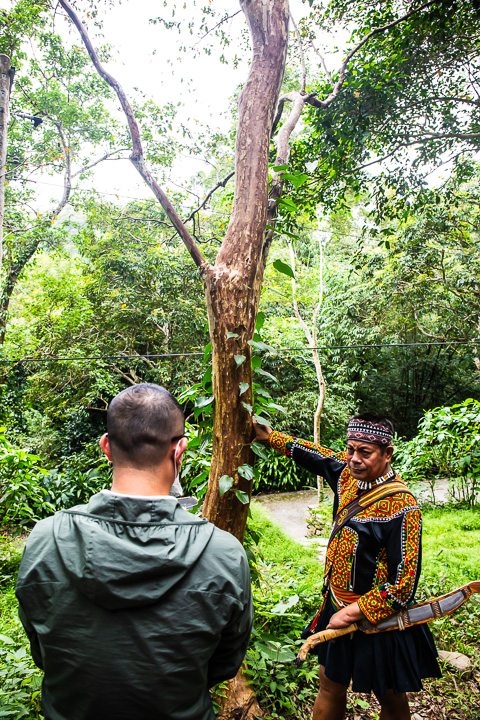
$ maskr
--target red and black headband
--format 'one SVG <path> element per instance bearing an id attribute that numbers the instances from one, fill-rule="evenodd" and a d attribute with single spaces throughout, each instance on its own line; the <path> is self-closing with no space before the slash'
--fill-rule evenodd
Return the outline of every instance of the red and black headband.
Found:
<path id="1" fill-rule="evenodd" d="M 349 423 L 347 431 L 347 440 L 353 440 L 366 442 L 383 446 L 390 446 L 393 438 L 391 429 L 387 426 L 380 423 L 376 423 L 371 421 L 353 418 Z"/>

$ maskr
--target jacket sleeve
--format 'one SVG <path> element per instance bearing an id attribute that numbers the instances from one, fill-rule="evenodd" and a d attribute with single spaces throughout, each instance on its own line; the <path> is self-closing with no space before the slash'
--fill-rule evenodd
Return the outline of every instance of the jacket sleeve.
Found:
<path id="1" fill-rule="evenodd" d="M 378 585 L 358 600 L 359 607 L 369 621 L 374 624 L 406 607 L 413 598 L 416 590 L 421 568 L 421 532 L 422 526 L 421 513 L 418 507 L 414 506 L 407 509 L 400 520 L 400 526 L 392 527 L 386 542 L 386 552 L 388 571 L 388 580 Z"/>
<path id="2" fill-rule="evenodd" d="M 18 614 L 30 643 L 31 654 L 35 664 L 42 670 L 44 669 L 37 633 L 28 619 L 26 614 L 20 602 L 19 603 L 19 607 Z"/>
<path id="3" fill-rule="evenodd" d="M 253 622 L 253 608 L 250 575 L 247 559 L 242 548 L 242 556 L 240 566 L 240 593 L 234 604 L 231 620 L 222 632 L 220 640 L 208 664 L 208 687 L 210 688 L 223 681 L 234 677 L 240 668 L 246 653 Z"/>
<path id="4" fill-rule="evenodd" d="M 338 453 L 305 440 L 300 439 L 274 430 L 269 437 L 269 442 L 270 446 L 284 455 L 291 458 L 294 462 L 315 474 L 323 477 L 335 494 L 337 490 L 337 484 L 339 476 L 346 466 L 345 453 Z"/>

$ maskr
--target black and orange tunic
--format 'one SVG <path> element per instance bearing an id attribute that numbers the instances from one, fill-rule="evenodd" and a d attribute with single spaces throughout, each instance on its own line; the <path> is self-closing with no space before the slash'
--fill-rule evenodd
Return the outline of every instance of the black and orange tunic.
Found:
<path id="1" fill-rule="evenodd" d="M 309 632 L 316 632 L 325 628 L 332 614 L 345 605 L 356 601 L 369 622 L 376 623 L 413 602 L 421 568 L 421 541 L 422 521 L 421 512 L 413 495 L 406 490 L 380 500 L 360 511 L 345 524 L 328 546 L 324 575 L 324 600 L 321 609 L 308 628 Z M 439 670 L 432 638 L 429 629 L 418 626 L 412 633 L 395 631 L 376 635 L 355 634 L 354 638 L 317 646 L 317 652 L 329 678 L 347 685 L 353 677 L 354 688 L 361 692 L 373 691 L 381 696 L 385 689 L 392 688 L 402 692 L 421 689 L 421 677 L 438 676 Z M 334 493 L 334 515 L 362 493 L 347 466 L 346 453 L 331 451 L 307 441 L 274 431 L 269 438 L 269 444 L 301 466 L 324 478 Z M 385 675 L 378 667 L 379 681 L 362 667 L 355 670 L 355 658 L 350 656 L 357 645 L 364 656 L 367 644 L 371 653 L 375 646 L 393 645 L 400 656 L 405 654 L 405 648 L 401 648 L 405 635 L 413 655 L 424 658 L 420 664 L 411 658 L 415 679 L 402 677 L 406 674 L 398 667 L 394 667 Z M 348 673 L 343 673 L 338 668 L 338 663 L 351 665 Z M 395 658 L 396 653 L 384 647 L 385 657 Z"/>

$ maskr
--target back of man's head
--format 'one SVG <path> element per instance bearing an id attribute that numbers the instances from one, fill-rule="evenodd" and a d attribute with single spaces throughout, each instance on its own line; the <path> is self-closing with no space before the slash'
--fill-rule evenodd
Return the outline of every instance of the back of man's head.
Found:
<path id="1" fill-rule="evenodd" d="M 114 465 L 126 465 L 142 468 L 155 466 L 162 462 L 173 440 L 182 438 L 184 432 L 185 424 L 183 412 L 179 404 L 172 394 L 162 387 L 151 383 L 143 383 L 128 388 L 119 393 L 110 403 L 107 413 L 107 428 L 109 445 Z"/>

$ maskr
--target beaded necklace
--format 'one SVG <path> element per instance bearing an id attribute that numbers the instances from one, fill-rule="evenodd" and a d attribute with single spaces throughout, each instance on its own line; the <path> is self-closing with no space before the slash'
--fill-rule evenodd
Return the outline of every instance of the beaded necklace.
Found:
<path id="1" fill-rule="evenodd" d="M 368 481 L 357 480 L 357 486 L 359 490 L 366 490 L 381 484 L 385 482 L 395 476 L 395 471 L 391 469 L 388 473 L 383 476 L 381 476 L 370 482 Z"/>

